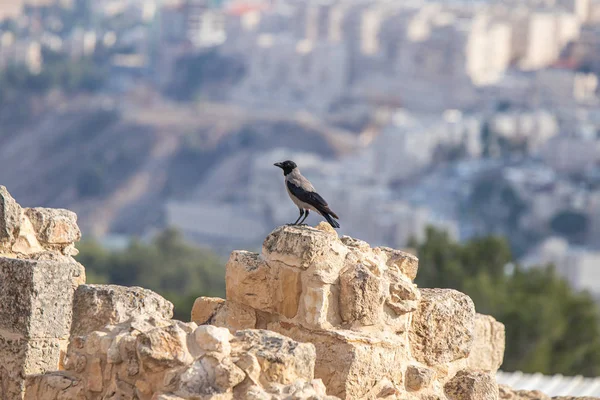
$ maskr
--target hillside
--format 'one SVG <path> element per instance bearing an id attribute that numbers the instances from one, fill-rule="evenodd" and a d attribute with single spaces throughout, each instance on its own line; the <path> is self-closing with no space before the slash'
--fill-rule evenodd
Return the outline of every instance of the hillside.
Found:
<path id="1" fill-rule="evenodd" d="M 301 115 L 291 116 L 249 114 L 232 106 L 221 106 L 209 104 L 185 105 L 158 100 L 138 106 L 139 100 L 117 100 L 101 96 L 81 96 L 67 100 L 54 93 L 46 98 L 23 101 L 22 106 L 29 109 L 30 117 L 21 117 L 26 113 L 0 112 L 0 159 L 11 168 L 0 169 L 0 181 L 27 205 L 39 204 L 50 207 L 63 207 L 75 210 L 82 216 L 80 223 L 86 232 L 101 235 L 111 232 L 141 234 L 154 227 L 162 227 L 164 206 L 166 199 L 185 199 L 213 169 L 242 150 L 247 156 L 284 146 L 332 157 L 350 151 L 355 146 L 355 136 L 348 132 L 327 126 Z"/>

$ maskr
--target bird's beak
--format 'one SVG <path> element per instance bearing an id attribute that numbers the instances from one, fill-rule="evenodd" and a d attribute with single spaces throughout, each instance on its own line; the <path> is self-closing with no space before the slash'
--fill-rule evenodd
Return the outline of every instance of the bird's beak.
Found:
<path id="1" fill-rule="evenodd" d="M 278 162 L 279 163 L 275 163 L 274 166 L 281 168 L 282 168 L 282 164 Z"/>

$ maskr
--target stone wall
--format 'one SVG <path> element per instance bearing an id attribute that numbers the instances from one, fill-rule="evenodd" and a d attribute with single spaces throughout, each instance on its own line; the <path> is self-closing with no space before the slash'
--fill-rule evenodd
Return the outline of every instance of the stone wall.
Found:
<path id="1" fill-rule="evenodd" d="M 131 400 L 226 399 L 237 398 L 260 399 L 328 399 L 323 383 L 314 377 L 315 347 L 311 344 L 300 343 L 276 333 L 262 330 L 241 330 L 232 335 L 228 329 L 171 320 L 174 305 L 152 291 L 137 287 L 129 288 L 112 285 L 85 285 L 85 269 L 71 257 L 77 253 L 74 244 L 81 236 L 74 213 L 66 210 L 21 208 L 4 188 L 0 186 L 0 400 L 94 400 L 98 399 Z"/>
<path id="2" fill-rule="evenodd" d="M 73 294 L 78 285 L 85 281 L 84 268 L 70 257 L 76 252 L 73 244 L 81 235 L 76 223 L 76 215 L 70 211 L 38 208 L 21 208 L 4 187 L 0 187 L 0 399 L 21 399 L 23 394 L 26 375 L 56 370 L 62 367 L 62 362 L 69 339 L 71 326 Z"/>
<path id="3" fill-rule="evenodd" d="M 226 327 L 233 331 L 251 328 L 268 329 L 302 342 L 314 343 L 316 350 L 315 376 L 323 381 L 329 394 L 348 399 L 378 398 L 483 400 L 499 398 L 494 374 L 501 364 L 504 350 L 504 326 L 491 317 L 476 314 L 474 305 L 469 297 L 457 291 L 445 289 L 420 289 L 412 282 L 418 272 L 418 259 L 411 254 L 387 248 L 371 248 L 367 243 L 348 237 L 340 237 L 325 223 L 316 228 L 292 226 L 277 227 L 265 240 L 261 254 L 239 251 L 233 251 L 226 267 L 227 299 L 198 298 L 192 312 L 192 320 L 199 324 L 210 324 Z"/>
<path id="4" fill-rule="evenodd" d="M 191 323 L 172 320 L 173 304 L 150 290 L 112 285 L 86 285 L 84 268 L 71 257 L 77 253 L 74 244 L 81 236 L 74 213 L 64 210 L 21 208 L 0 185 L 0 400 L 215 400 L 238 399 L 274 400 L 359 399 L 447 400 L 543 399 L 542 394 L 515 391 L 497 386 L 494 374 L 501 364 L 504 350 L 504 326 L 488 316 L 477 314 L 471 298 L 457 291 L 441 289 L 420 289 L 412 282 L 418 272 L 418 260 L 410 254 L 387 248 L 371 248 L 367 243 L 347 237 L 340 238 L 326 223 L 315 228 L 295 226 L 278 227 L 266 238 L 261 254 L 234 250 L 226 267 L 227 299 L 199 297 L 194 305 Z"/>

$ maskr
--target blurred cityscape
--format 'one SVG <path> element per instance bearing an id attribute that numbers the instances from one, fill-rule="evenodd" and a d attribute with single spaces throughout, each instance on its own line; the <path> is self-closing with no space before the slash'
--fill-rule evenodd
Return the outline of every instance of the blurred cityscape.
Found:
<path id="1" fill-rule="evenodd" d="M 508 238 L 517 257 L 524 265 L 552 264 L 577 289 L 587 289 L 600 299 L 600 0 L 398 1 L 374 0 L 270 0 L 257 1 L 175 0 L 0 0 L 0 179 L 23 204 L 70 208 L 78 212 L 83 231 L 116 246 L 128 236 L 147 236 L 170 225 L 182 231 L 186 237 L 226 255 L 232 248 L 259 248 L 265 235 L 278 225 L 296 220 L 297 211 L 284 190 L 281 173 L 272 163 L 293 158 L 340 217 L 341 232 L 373 243 L 403 248 L 411 238 L 422 239 L 429 224 L 444 229 L 460 240 L 494 233 Z"/>

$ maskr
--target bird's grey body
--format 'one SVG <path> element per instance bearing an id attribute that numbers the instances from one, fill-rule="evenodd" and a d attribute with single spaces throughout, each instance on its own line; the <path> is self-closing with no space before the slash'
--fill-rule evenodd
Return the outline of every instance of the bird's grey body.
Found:
<path id="1" fill-rule="evenodd" d="M 286 190 L 289 196 L 294 203 L 298 208 L 303 210 L 308 209 L 317 212 L 319 212 L 315 207 L 308 203 L 303 202 L 290 191 L 290 184 L 299 187 L 308 192 L 315 192 L 313 185 L 306 178 L 302 176 L 298 168 L 295 168 L 292 172 L 285 176 L 285 182 Z"/>
<path id="2" fill-rule="evenodd" d="M 285 178 L 286 191 L 293 202 L 299 209 L 300 215 L 294 224 L 301 223 L 307 218 L 310 210 L 317 212 L 321 215 L 335 228 L 340 228 L 339 223 L 334 220 L 339 218 L 330 208 L 326 201 L 317 193 L 313 185 L 302 175 L 294 162 L 288 160 L 284 162 L 274 164 L 283 170 Z"/>

